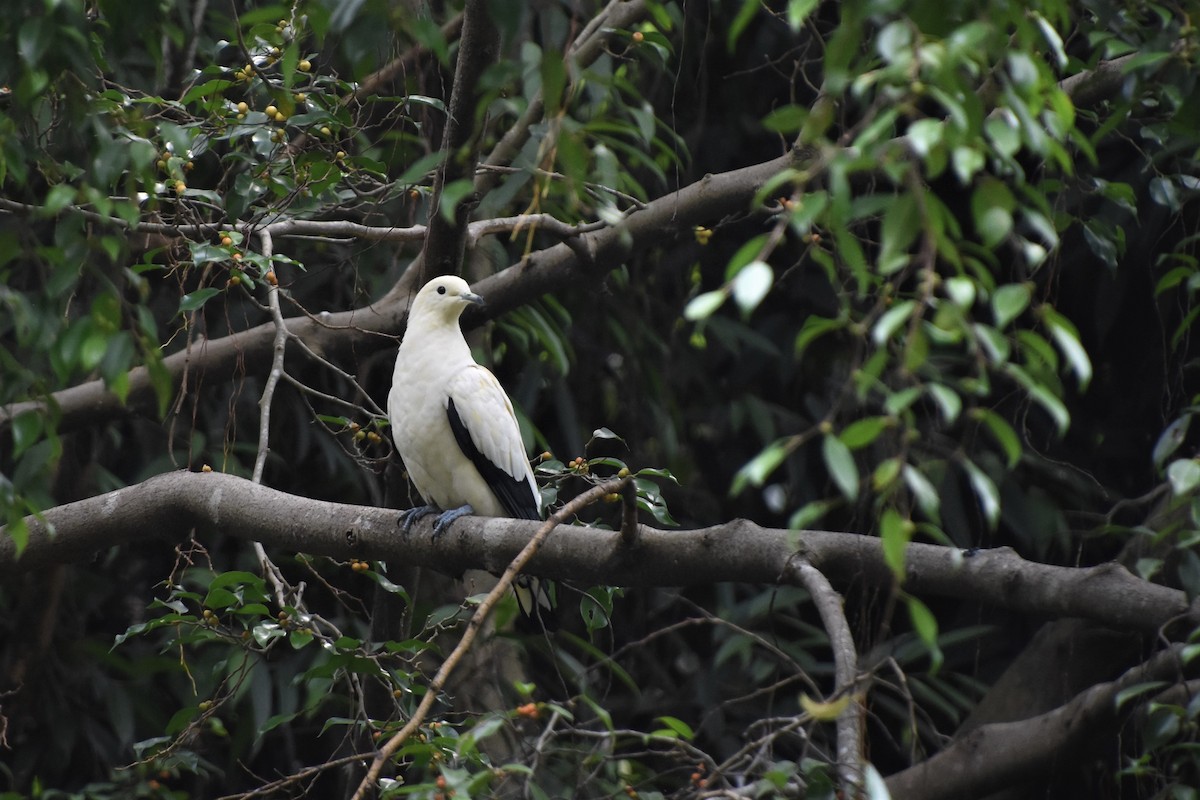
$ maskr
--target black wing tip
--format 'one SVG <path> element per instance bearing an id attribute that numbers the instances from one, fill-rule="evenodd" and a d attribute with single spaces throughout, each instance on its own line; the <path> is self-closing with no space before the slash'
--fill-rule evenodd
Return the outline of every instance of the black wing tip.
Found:
<path id="1" fill-rule="evenodd" d="M 452 396 L 447 403 L 447 418 L 455 439 L 460 449 L 468 458 L 476 468 L 509 516 L 517 519 L 540 520 L 540 515 L 537 499 L 534 492 L 527 481 L 512 477 L 482 454 L 472 440 L 470 434 L 456 409 Z"/>

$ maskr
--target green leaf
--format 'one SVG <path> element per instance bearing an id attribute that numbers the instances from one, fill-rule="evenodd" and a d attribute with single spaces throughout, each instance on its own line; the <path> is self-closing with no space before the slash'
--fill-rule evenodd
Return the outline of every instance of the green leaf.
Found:
<path id="1" fill-rule="evenodd" d="M 1048 388 L 1043 384 L 1033 379 L 1025 370 L 1014 364 L 1004 364 L 1004 372 L 1009 375 L 1026 389 L 1032 399 L 1040 405 L 1051 417 L 1060 435 L 1065 433 L 1070 423 L 1070 413 L 1061 400 Z"/>
<path id="2" fill-rule="evenodd" d="M 1161 469 L 1163 464 L 1178 448 L 1183 442 L 1186 437 L 1193 415 L 1188 413 L 1173 422 L 1163 431 L 1155 445 L 1152 456 L 1153 463 L 1157 469 Z"/>
<path id="3" fill-rule="evenodd" d="M 1180 459 L 1172 462 L 1167 469 L 1167 476 L 1174 494 L 1180 496 L 1190 493 L 1200 484 L 1200 462 L 1194 459 Z"/>
<path id="4" fill-rule="evenodd" d="M 1013 226 L 1013 218 L 1012 213 L 1015 207 L 1015 199 L 1007 185 L 993 178 L 987 178 L 981 181 L 971 197 L 971 208 L 976 229 L 986 247 L 994 247 L 1006 238 Z"/>
<path id="5" fill-rule="evenodd" d="M 778 467 L 792 450 L 794 441 L 789 437 L 775 441 L 739 469 L 733 480 L 731 491 L 731 495 L 737 495 L 749 484 L 760 488 L 765 481 Z"/>
<path id="6" fill-rule="evenodd" d="M 739 270 L 732 282 L 732 294 L 735 301 L 744 314 L 749 314 L 761 303 L 772 287 L 774 280 L 774 271 L 769 265 L 762 261 L 755 260 L 747 264 Z"/>
<path id="7" fill-rule="evenodd" d="M 828 471 L 844 497 L 848 500 L 853 501 L 858 497 L 860 480 L 858 470 L 850 450 L 840 439 L 832 435 L 826 435 L 823 440 L 822 454 Z"/>
<path id="8" fill-rule="evenodd" d="M 912 538 L 914 526 L 911 520 L 904 519 L 895 509 L 887 509 L 883 515 L 880 526 L 880 533 L 885 561 L 891 570 L 897 583 L 902 584 L 905 578 L 906 549 Z"/>
<path id="9" fill-rule="evenodd" d="M 812 12 L 816 9 L 819 4 L 819 0 L 788 0 L 787 11 L 787 21 L 789 26 L 793 33 L 798 32 Z"/>
<path id="10" fill-rule="evenodd" d="M 920 119 L 909 126 L 906 137 L 915 154 L 921 158 L 927 157 L 934 148 L 941 142 L 944 131 L 944 122 L 936 119 Z"/>
<path id="11" fill-rule="evenodd" d="M 57 184 L 50 189 L 43 204 L 43 212 L 48 216 L 55 216 L 76 200 L 77 194 L 76 188 L 66 184 Z"/>
<path id="12" fill-rule="evenodd" d="M 759 11 L 759 0 L 743 0 L 742 5 L 730 26 L 726 40 L 726 47 L 731 54 L 734 50 L 738 39 Z"/>
<path id="13" fill-rule="evenodd" d="M 905 597 L 910 619 L 916 633 L 929 652 L 931 659 L 930 673 L 936 673 L 945 659 L 938 643 L 938 627 L 936 619 L 927 606 L 917 598 L 906 595 Z"/>
<path id="14" fill-rule="evenodd" d="M 884 345 L 900 327 L 904 325 L 915 309 L 916 303 L 912 300 L 907 300 L 896 304 L 881 316 L 872 329 L 872 341 L 878 346 Z"/>
<path id="15" fill-rule="evenodd" d="M 988 430 L 1006 455 L 1006 462 L 1009 469 L 1014 468 L 1020 460 L 1023 450 L 1021 442 L 1015 430 L 1006 420 L 990 409 L 978 408 L 972 410 L 971 416 L 981 422 Z"/>
<path id="16" fill-rule="evenodd" d="M 14 459 L 19 458 L 25 451 L 39 439 L 43 430 L 43 422 L 41 414 L 35 411 L 29 411 L 16 416 L 12 421 L 12 428 L 14 447 L 12 454 Z"/>
<path id="17" fill-rule="evenodd" d="M 956 175 L 963 185 L 968 185 L 972 179 L 987 163 L 983 152 L 975 147 L 963 146 L 955 146 L 951 154 L 951 162 Z"/>
<path id="18" fill-rule="evenodd" d="M 218 288 L 207 287 L 188 294 L 183 295 L 180 301 L 179 311 L 182 313 L 194 311 L 200 308 L 210 299 L 221 292 Z"/>
<path id="19" fill-rule="evenodd" d="M 938 406 L 947 425 L 951 425 L 957 420 L 962 408 L 962 400 L 958 393 L 949 387 L 938 383 L 931 383 L 926 385 L 926 390 Z"/>
<path id="20" fill-rule="evenodd" d="M 562 105 L 563 94 L 567 83 L 567 73 L 562 54 L 551 50 L 543 50 L 540 62 L 543 101 L 548 116 L 553 116 L 557 114 Z"/>
<path id="21" fill-rule="evenodd" d="M 799 131 L 807 117 L 807 109 L 794 105 L 786 105 L 775 109 L 766 115 L 763 119 L 762 124 L 769 131 L 786 135 L 793 135 Z"/>
<path id="22" fill-rule="evenodd" d="M 905 464 L 903 471 L 903 475 L 905 482 L 922 512 L 935 522 L 940 519 L 940 496 L 934 486 L 924 474 L 911 464 Z"/>
<path id="23" fill-rule="evenodd" d="M 741 270 L 750 263 L 759 260 L 759 256 L 766 244 L 767 238 L 765 234 L 753 237 L 742 244 L 730 259 L 726 268 L 725 277 L 727 281 L 732 281 Z"/>
<path id="24" fill-rule="evenodd" d="M 908 250 L 921 229 L 920 213 L 916 202 L 911 193 L 907 192 L 899 195 L 889 203 L 884 215 L 881 228 L 882 240 L 878 262 L 880 274 L 888 275 L 898 271 L 907 265 L 909 261 Z"/>
<path id="25" fill-rule="evenodd" d="M 973 306 L 976 298 L 976 284 L 971 278 L 956 276 L 945 280 L 942 287 L 950 301 L 959 309 L 968 310 Z"/>
<path id="26" fill-rule="evenodd" d="M 846 427 L 839 435 L 842 442 L 851 450 L 856 450 L 871 444 L 878 437 L 881 432 L 892 424 L 892 419 L 886 416 L 875 416 L 857 420 Z"/>
<path id="27" fill-rule="evenodd" d="M 1000 497 L 999 492 L 995 484 L 987 474 L 969 459 L 965 459 L 961 462 L 968 474 L 969 482 L 978 498 L 986 520 L 990 529 L 995 529 L 999 521 L 1000 513 Z"/>
<path id="28" fill-rule="evenodd" d="M 445 221 L 454 222 L 459 204 L 466 198 L 473 194 L 473 184 L 471 180 L 465 179 L 458 179 L 444 186 L 439 199 L 439 212 Z"/>
<path id="29" fill-rule="evenodd" d="M 1162 688 L 1168 685 L 1165 681 L 1152 681 L 1134 684 L 1120 691 L 1115 698 L 1115 707 L 1118 711 L 1127 703 L 1131 700 L 1142 696 L 1148 693 Z"/>
<path id="30" fill-rule="evenodd" d="M 664 735 L 689 741 L 695 738 L 694 730 L 683 721 L 671 716 L 660 716 L 655 719 L 667 728 L 664 730 L 654 731 L 654 735 Z"/>
<path id="31" fill-rule="evenodd" d="M 1070 321 L 1047 305 L 1042 307 L 1043 319 L 1049 328 L 1052 337 L 1063 353 L 1079 381 L 1081 391 L 1085 390 L 1090 382 L 1092 375 L 1092 367 L 1089 356 L 1079 340 L 1078 331 Z"/>
<path id="32" fill-rule="evenodd" d="M 813 315 L 806 318 L 804 323 L 796 338 L 794 348 L 795 357 L 799 359 L 811 343 L 825 334 L 844 328 L 846 323 L 840 319 L 833 319 Z"/>
<path id="33" fill-rule="evenodd" d="M 684 318 L 690 321 L 698 321 L 708 318 L 720 308 L 729 295 L 729 291 L 724 288 L 702 293 L 691 299 L 685 308 L 683 314 Z"/>
<path id="34" fill-rule="evenodd" d="M 1002 330 L 1028 307 L 1031 297 L 1030 287 L 1026 284 L 1007 284 L 997 289 L 993 294 L 991 303 L 996 329 Z"/>

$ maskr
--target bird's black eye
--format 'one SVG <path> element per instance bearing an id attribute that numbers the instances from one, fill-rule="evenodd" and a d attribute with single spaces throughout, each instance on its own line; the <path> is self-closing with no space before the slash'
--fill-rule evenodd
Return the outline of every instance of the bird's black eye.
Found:
<path id="1" fill-rule="evenodd" d="M 437 288 L 437 292 L 440 294 L 444 295 L 446 292 L 446 287 L 443 285 L 439 285 Z"/>

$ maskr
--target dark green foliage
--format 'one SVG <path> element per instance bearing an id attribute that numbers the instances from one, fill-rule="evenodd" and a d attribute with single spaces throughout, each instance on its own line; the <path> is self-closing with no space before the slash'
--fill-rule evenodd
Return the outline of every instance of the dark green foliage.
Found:
<path id="1" fill-rule="evenodd" d="M 1196 351 L 1200 95 L 1195 21 L 1170 4 L 902 0 L 647 3 L 623 25 L 603 23 L 591 50 L 571 46 L 599 10 L 568 4 L 485 3 L 502 40 L 500 58 L 479 76 L 472 139 L 451 164 L 480 163 L 477 173 L 434 190 L 458 52 L 458 2 L 419 10 L 383 1 L 220 5 L 64 0 L 9 8 L 0 35 L 0 521 L 20 549 L 26 516 L 175 469 L 212 467 L 320 500 L 382 505 L 390 443 L 383 411 L 399 320 L 370 318 L 420 253 L 421 239 L 384 230 L 427 224 L 435 198 L 445 220 L 531 216 L 472 240 L 465 271 L 472 282 L 511 267 L 507 312 L 472 342 L 512 394 L 551 508 L 602 478 L 632 471 L 641 521 L 661 527 L 721 525 L 741 516 L 774 527 L 836 529 L 880 537 L 892 584 L 839 586 L 857 647 L 870 762 L 889 775 L 940 751 L 1029 641 L 1035 622 L 905 591 L 911 541 L 962 549 L 1010 545 L 1030 560 L 1081 567 L 1119 557 L 1136 575 L 1200 595 Z M 206 797 L 242 792 L 378 745 L 410 719 L 478 597 L 463 600 L 392 565 L 269 552 L 297 594 L 277 590 L 245 543 L 219 534 L 146 530 L 144 540 L 0 585 L 0 797 Z M 832 797 L 836 791 L 834 645 L 806 590 L 734 584 L 652 591 L 559 584 L 564 630 L 552 637 L 501 632 L 529 670 L 482 701 L 465 678 L 401 748 L 387 796 L 692 796 L 712 786 L 753 785 L 756 792 Z M 798 155 L 737 212 L 685 225 L 670 218 L 616 263 L 586 263 L 587 275 L 548 296 L 518 283 L 566 235 L 549 224 L 617 226 L 674 191 L 790 151 Z M 1158 684 L 1122 692 L 1120 705 L 1139 709 L 1085 791 L 1187 797 L 1196 780 L 1197 702 Z M 317 330 L 287 341 L 286 380 L 272 385 L 270 348 L 240 337 L 228 369 L 209 368 L 206 353 L 273 321 L 276 310 Z M 334 796 L 362 776 L 329 769 L 278 789 Z M 408 628 L 377 641 L 369 627 L 385 595 L 404 605 Z M 590 525 L 620 527 L 620 497 L 583 514 Z M 106 411 L 67 392 L 90 387 L 119 401 Z M 359 320 L 325 328 L 323 315 L 354 310 Z M 264 448 L 259 399 L 273 386 Z M 508 632 L 515 605 L 501 605 L 496 629 Z"/>

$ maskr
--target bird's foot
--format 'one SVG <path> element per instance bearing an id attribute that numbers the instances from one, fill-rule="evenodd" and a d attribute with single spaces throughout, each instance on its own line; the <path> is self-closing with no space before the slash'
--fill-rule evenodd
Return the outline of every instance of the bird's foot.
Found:
<path id="1" fill-rule="evenodd" d="M 408 534 L 415 523 L 426 516 L 439 513 L 440 509 L 432 505 L 424 505 L 412 508 L 402 512 L 397 523 L 401 529 L 403 533 Z"/>
<path id="2" fill-rule="evenodd" d="M 433 533 L 434 539 L 446 531 L 451 524 L 456 520 L 461 517 L 475 514 L 474 510 L 472 506 L 467 503 L 457 508 L 444 511 L 440 513 L 433 525 Z"/>

